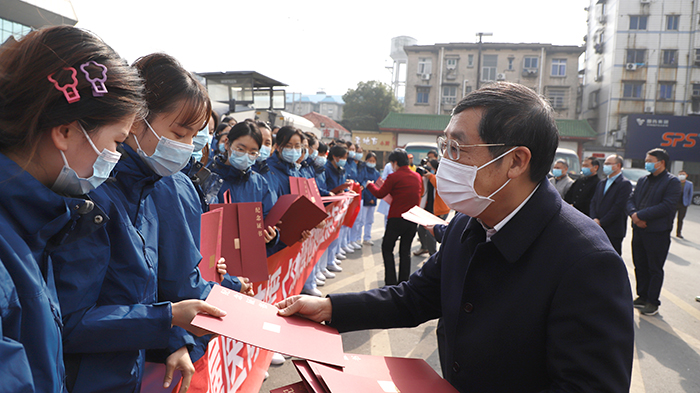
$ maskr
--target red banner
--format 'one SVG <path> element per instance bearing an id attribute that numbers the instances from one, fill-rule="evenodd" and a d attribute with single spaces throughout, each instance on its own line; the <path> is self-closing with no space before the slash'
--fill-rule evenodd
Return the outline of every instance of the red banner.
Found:
<path id="1" fill-rule="evenodd" d="M 207 353 L 195 363 L 196 371 L 188 392 L 207 393 L 258 393 L 272 357 L 271 352 L 224 337 L 219 336 L 210 341 Z M 312 229 L 312 236 L 303 242 L 298 242 L 269 257 L 267 261 L 270 275 L 268 281 L 254 283 L 255 298 L 273 304 L 287 297 L 300 293 L 307 278 L 320 258 L 333 240 L 337 238 L 340 227 L 343 222 L 352 198 L 330 204 L 326 208 L 330 218 L 325 227 Z M 162 385 L 165 368 L 162 364 L 147 363 L 141 391 L 148 393 L 160 393 L 166 391 L 177 392 L 178 386 L 163 390 Z M 174 384 L 178 382 L 179 376 L 173 378 Z"/>

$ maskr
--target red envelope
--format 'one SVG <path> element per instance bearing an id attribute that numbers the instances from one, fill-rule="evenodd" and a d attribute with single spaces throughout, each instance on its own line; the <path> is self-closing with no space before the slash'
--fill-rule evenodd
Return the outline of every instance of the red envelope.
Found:
<path id="1" fill-rule="evenodd" d="M 219 276 L 217 272 L 216 265 L 221 256 L 221 241 L 223 221 L 223 209 L 214 209 L 201 215 L 200 252 L 202 256 L 199 267 L 202 278 L 207 281 L 220 282 Z"/>
<path id="2" fill-rule="evenodd" d="M 306 360 L 291 360 L 301 378 L 304 385 L 307 390 L 311 393 L 329 393 L 329 391 L 325 385 L 323 385 L 314 373 L 309 364 Z"/>
<path id="3" fill-rule="evenodd" d="M 383 178 L 379 177 L 374 183 L 378 188 L 381 188 L 385 181 Z M 391 194 L 387 194 L 384 198 L 382 198 L 386 203 L 391 204 L 391 203 L 393 200 L 393 198 Z"/>
<path id="4" fill-rule="evenodd" d="M 305 386 L 306 385 L 302 382 L 298 382 L 293 384 L 282 387 L 276 389 L 270 390 L 270 393 L 315 393 L 312 391 L 308 391 Z"/>
<path id="5" fill-rule="evenodd" d="M 364 355 L 344 354 L 345 365 L 343 369 L 332 367 L 312 361 L 307 362 L 319 381 L 333 393 L 354 393 L 358 392 L 369 393 L 426 393 L 457 393 L 456 389 L 449 383 L 438 375 L 423 359 L 387 357 Z"/>
<path id="6" fill-rule="evenodd" d="M 358 194 L 349 205 L 343 224 L 344 226 L 351 227 L 353 226 L 356 219 L 359 214 L 361 206 L 361 194 L 362 190 L 359 183 L 353 183 L 350 189 L 354 192 Z"/>
<path id="7" fill-rule="evenodd" d="M 269 212 L 265 220 L 265 227 L 270 226 L 275 226 L 280 220 L 282 224 L 278 225 L 281 241 L 289 247 L 301 239 L 301 233 L 306 230 L 310 230 L 314 228 L 328 216 L 324 208 L 320 208 L 306 197 L 302 195 L 294 194 L 289 194 L 279 197 L 276 203 Z"/>
<path id="8" fill-rule="evenodd" d="M 221 256 L 225 258 L 228 274 L 234 276 L 241 276 L 249 278 L 251 282 L 268 281 L 267 254 L 263 231 L 265 227 L 263 221 L 262 206 L 260 202 L 252 202 L 250 203 L 234 203 L 212 204 L 209 209 L 223 209 L 223 217 L 221 239 Z"/>
<path id="9" fill-rule="evenodd" d="M 315 204 L 321 209 L 325 210 L 321 198 L 315 179 L 310 179 L 294 177 L 289 177 L 291 194 L 295 194 L 302 195 L 306 196 L 309 200 Z"/>
<path id="10" fill-rule="evenodd" d="M 271 351 L 342 367 L 344 363 L 341 337 L 336 329 L 312 321 L 298 316 L 284 317 L 278 315 L 278 310 L 275 306 L 215 284 L 205 301 L 227 312 L 227 316 L 220 318 L 202 314 L 197 315 L 192 321 L 193 325 L 236 340 Z"/>

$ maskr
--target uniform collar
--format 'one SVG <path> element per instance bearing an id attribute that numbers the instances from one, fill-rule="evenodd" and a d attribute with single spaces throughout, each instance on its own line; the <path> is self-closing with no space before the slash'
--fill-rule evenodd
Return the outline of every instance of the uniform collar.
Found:
<path id="1" fill-rule="evenodd" d="M 240 170 L 230 165 L 227 165 L 218 161 L 213 165 L 213 169 L 218 173 L 226 180 L 247 180 L 250 176 L 252 172 L 252 167 L 247 168 L 245 171 Z"/>

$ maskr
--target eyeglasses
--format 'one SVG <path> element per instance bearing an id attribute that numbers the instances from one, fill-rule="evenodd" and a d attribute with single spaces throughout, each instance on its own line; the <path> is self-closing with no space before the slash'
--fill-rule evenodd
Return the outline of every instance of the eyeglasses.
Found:
<path id="1" fill-rule="evenodd" d="M 441 156 L 446 156 L 452 160 L 457 161 L 460 157 L 460 151 L 472 147 L 487 147 L 506 146 L 502 143 L 494 144 L 483 144 L 461 145 L 456 141 L 452 139 L 446 138 L 443 135 L 437 138 L 438 151 L 439 150 Z"/>
<path id="2" fill-rule="evenodd" d="M 234 150 L 231 151 L 236 154 L 238 157 L 242 157 L 245 154 L 247 154 L 251 160 L 255 160 L 259 155 L 258 151 L 248 153 L 243 149 L 240 147 L 234 147 Z"/>

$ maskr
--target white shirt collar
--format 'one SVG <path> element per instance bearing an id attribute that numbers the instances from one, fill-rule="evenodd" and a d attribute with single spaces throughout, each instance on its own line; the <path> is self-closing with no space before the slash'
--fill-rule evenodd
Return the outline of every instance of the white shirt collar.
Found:
<path id="1" fill-rule="evenodd" d="M 491 237 L 497 233 L 501 229 L 506 225 L 529 200 L 539 187 L 539 183 L 529 196 L 516 208 L 507 216 L 503 220 L 498 223 L 492 228 L 487 227 L 481 220 L 477 218 L 478 221 L 486 231 L 486 241 L 489 242 L 491 241 Z"/>

